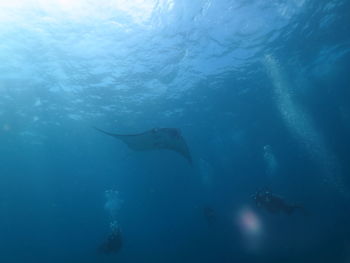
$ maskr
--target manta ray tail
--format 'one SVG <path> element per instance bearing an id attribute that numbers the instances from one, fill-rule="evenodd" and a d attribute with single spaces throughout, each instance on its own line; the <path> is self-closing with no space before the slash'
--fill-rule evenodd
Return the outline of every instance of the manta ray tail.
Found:
<path id="1" fill-rule="evenodd" d="M 93 128 L 100 132 L 113 137 L 117 137 L 117 135 L 106 131 L 100 129 L 94 126 L 93 127 Z"/>

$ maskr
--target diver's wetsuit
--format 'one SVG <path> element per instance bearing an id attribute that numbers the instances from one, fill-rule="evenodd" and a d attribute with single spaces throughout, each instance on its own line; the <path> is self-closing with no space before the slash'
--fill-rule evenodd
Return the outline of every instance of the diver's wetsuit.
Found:
<path id="1" fill-rule="evenodd" d="M 121 249 L 122 245 L 122 239 L 120 230 L 119 229 L 115 231 L 112 231 L 108 236 L 106 241 L 100 246 L 99 251 L 102 253 L 106 254 L 110 254 L 118 252 Z"/>
<path id="2" fill-rule="evenodd" d="M 253 197 L 255 201 L 256 206 L 265 208 L 268 211 L 272 213 L 278 213 L 283 212 L 289 215 L 293 213 L 296 209 L 300 209 L 303 213 L 304 211 L 305 210 L 301 207 L 296 205 L 289 204 L 281 197 L 277 195 L 273 194 L 269 191 L 267 190 L 263 190 L 265 191 L 258 191 Z"/>

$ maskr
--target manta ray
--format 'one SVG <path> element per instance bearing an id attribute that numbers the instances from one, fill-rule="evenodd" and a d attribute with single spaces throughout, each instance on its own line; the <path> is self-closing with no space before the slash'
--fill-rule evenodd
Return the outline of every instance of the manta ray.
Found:
<path id="1" fill-rule="evenodd" d="M 179 129 L 175 128 L 154 128 L 145 132 L 137 134 L 117 134 L 108 132 L 95 127 L 93 127 L 97 130 L 107 135 L 111 136 L 120 140 L 126 144 L 130 149 L 137 151 L 142 151 L 164 149 L 176 152 L 183 156 L 185 158 L 192 164 L 192 159 L 186 142 Z"/>

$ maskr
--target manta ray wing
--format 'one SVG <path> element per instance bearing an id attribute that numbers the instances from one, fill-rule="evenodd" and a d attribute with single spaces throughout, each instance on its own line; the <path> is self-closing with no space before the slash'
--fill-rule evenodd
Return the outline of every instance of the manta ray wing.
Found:
<path id="1" fill-rule="evenodd" d="M 138 134 L 128 134 L 126 135 L 110 133 L 97 128 L 94 128 L 101 132 L 121 140 L 131 149 L 138 151 L 145 151 L 150 150 L 165 149 L 177 152 L 187 159 L 192 164 L 192 159 L 186 142 L 182 136 L 180 130 L 175 128 L 164 128 L 154 129 Z"/>

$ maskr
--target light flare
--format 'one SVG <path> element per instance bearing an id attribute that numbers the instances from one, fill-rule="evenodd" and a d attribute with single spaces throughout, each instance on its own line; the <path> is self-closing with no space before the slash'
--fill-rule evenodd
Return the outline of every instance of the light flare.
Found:
<path id="1" fill-rule="evenodd" d="M 249 208 L 244 208 L 239 212 L 238 217 L 239 224 L 241 228 L 246 234 L 251 235 L 258 235 L 262 232 L 262 227 L 261 222 L 256 214 Z"/>
<path id="2" fill-rule="evenodd" d="M 243 239 L 243 244 L 245 248 L 252 252 L 256 252 L 260 250 L 262 246 L 263 228 L 261 220 L 258 216 L 252 209 L 248 207 L 244 207 L 237 212 L 236 218 L 236 222 L 242 235 Z"/>

